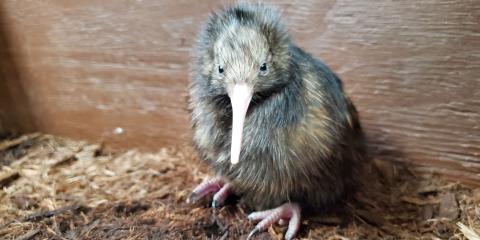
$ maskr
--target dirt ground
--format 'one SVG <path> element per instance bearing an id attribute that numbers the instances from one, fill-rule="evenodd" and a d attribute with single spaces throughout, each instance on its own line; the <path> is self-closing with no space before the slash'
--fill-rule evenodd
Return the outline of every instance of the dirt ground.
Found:
<path id="1" fill-rule="evenodd" d="M 142 153 L 135 150 L 119 153 L 111 153 L 100 144 L 92 144 L 39 134 L 16 136 L 5 134 L 0 139 L 0 239 L 223 239 L 244 239 L 255 225 L 245 218 L 249 210 L 239 201 L 233 201 L 219 209 L 211 209 L 207 201 L 196 205 L 187 205 L 185 199 L 191 189 L 209 175 L 206 167 L 200 164 L 189 147 L 162 149 L 155 153 Z M 371 175 L 362 189 L 353 198 L 340 203 L 328 212 L 304 217 L 298 239 L 453 239 L 479 239 L 480 229 L 480 188 L 470 188 L 455 182 L 448 182 L 434 175 L 426 176 L 417 176 L 403 167 L 376 159 Z M 285 231 L 285 227 L 276 226 L 263 233 L 256 235 L 255 239 L 281 239 Z"/>

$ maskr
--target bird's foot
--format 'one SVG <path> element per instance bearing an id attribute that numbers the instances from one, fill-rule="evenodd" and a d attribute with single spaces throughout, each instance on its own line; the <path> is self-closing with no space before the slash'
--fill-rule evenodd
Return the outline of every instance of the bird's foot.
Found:
<path id="1" fill-rule="evenodd" d="M 231 192 L 231 184 L 225 182 L 220 176 L 215 178 L 209 179 L 206 180 L 196 187 L 195 187 L 190 195 L 187 199 L 187 203 L 195 203 L 201 199 L 213 193 L 215 193 L 213 197 L 212 203 L 212 207 L 215 208 L 221 206 Z"/>
<path id="2" fill-rule="evenodd" d="M 277 208 L 269 210 L 256 212 L 251 213 L 248 217 L 252 221 L 261 220 L 256 226 L 250 233 L 246 239 L 249 239 L 255 234 L 266 229 L 270 226 L 276 222 L 283 224 L 287 219 L 289 223 L 287 231 L 285 235 L 285 239 L 292 239 L 298 231 L 300 226 L 301 220 L 301 210 L 298 204 L 292 203 L 286 203 Z"/>

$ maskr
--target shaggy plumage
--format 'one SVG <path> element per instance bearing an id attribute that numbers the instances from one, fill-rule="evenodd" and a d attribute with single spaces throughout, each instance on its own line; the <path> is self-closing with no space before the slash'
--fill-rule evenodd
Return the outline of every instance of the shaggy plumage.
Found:
<path id="1" fill-rule="evenodd" d="M 365 142 L 355 108 L 343 91 L 340 79 L 324 64 L 293 44 L 284 28 L 276 11 L 268 6 L 241 4 L 211 14 L 201 31 L 195 47 L 192 68 L 189 103 L 194 143 L 201 159 L 213 169 L 217 175 L 226 179 L 232 186 L 232 191 L 241 196 L 244 201 L 254 209 L 266 209 L 290 202 L 298 203 L 302 208 L 321 209 L 333 203 L 354 186 L 365 159 Z M 254 89 L 243 128 L 243 137 L 238 164 L 232 165 L 230 161 L 232 130 L 232 107 L 229 95 L 229 86 L 243 80 Z"/>

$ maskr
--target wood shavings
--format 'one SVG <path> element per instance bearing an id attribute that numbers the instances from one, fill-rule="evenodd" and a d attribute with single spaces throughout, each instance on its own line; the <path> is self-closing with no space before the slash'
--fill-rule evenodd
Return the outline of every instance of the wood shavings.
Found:
<path id="1" fill-rule="evenodd" d="M 38 133 L 32 133 L 34 134 L 30 134 L 22 136 L 21 137 L 10 140 L 7 140 L 0 142 L 0 152 L 19 145 L 24 142 L 31 140 L 33 140 L 41 135 Z"/>
<path id="2" fill-rule="evenodd" d="M 11 172 L 1 173 L 0 176 L 0 188 L 6 187 L 7 186 L 12 182 L 20 177 L 19 173 L 17 171 L 13 171 Z"/>
<path id="3" fill-rule="evenodd" d="M 36 135 L 28 137 L 8 140 L 8 144 L 0 142 L 0 147 L 9 145 L 0 155 L 9 157 L 8 165 L 4 165 L 0 171 L 0 183 L 9 174 L 16 175 L 16 179 L 4 185 L 0 193 L 0 239 L 22 238 L 27 239 L 192 239 L 234 239 L 245 238 L 255 225 L 245 218 L 249 210 L 234 199 L 220 209 L 210 209 L 208 201 L 193 205 L 185 204 L 185 198 L 193 187 L 211 174 L 206 167 L 197 161 L 192 150 L 188 147 L 164 148 L 154 153 L 144 153 L 132 150 L 117 154 L 106 152 L 101 145 L 69 140 L 46 135 Z M 408 171 L 403 172 L 402 167 L 393 164 L 376 161 L 379 171 L 368 175 L 373 178 L 366 180 L 361 191 L 350 199 L 331 208 L 326 213 L 305 215 L 298 239 L 435 239 L 470 240 L 467 235 L 469 229 L 475 233 L 480 227 L 480 190 L 468 188 L 457 183 L 447 182 L 433 175 L 428 178 L 413 177 Z M 254 239 L 279 239 L 285 232 L 285 226 L 273 226 Z M 457 227 L 451 219 L 465 223 L 468 227 Z M 11 151 L 18 151 L 22 149 L 22 154 L 13 155 Z"/>
<path id="4" fill-rule="evenodd" d="M 34 229 L 36 230 L 32 230 L 21 236 L 16 239 L 17 240 L 29 240 L 33 238 L 39 233 L 40 233 L 40 230 L 38 229 Z"/>
<path id="5" fill-rule="evenodd" d="M 480 235 L 478 234 L 474 231 L 465 225 L 461 222 L 457 222 L 457 225 L 464 236 L 469 240 L 480 240 Z"/>

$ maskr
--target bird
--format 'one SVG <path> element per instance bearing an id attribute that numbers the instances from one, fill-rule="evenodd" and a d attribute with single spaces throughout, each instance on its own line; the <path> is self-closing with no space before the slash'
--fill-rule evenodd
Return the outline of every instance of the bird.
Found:
<path id="1" fill-rule="evenodd" d="M 295 44 L 286 29 L 277 8 L 264 4 L 237 3 L 212 12 L 200 29 L 193 47 L 188 92 L 188 106 L 192 132 L 193 146 L 200 160 L 207 164 L 214 174 L 192 190 L 186 202 L 193 203 L 213 195 L 212 207 L 221 207 L 229 195 L 238 195 L 254 212 L 248 215 L 249 220 L 260 221 L 249 234 L 248 238 L 276 223 L 289 223 L 284 238 L 293 239 L 300 228 L 302 212 L 319 211 L 325 210 L 356 189 L 359 177 L 366 162 L 366 142 L 355 106 L 344 91 L 342 81 L 328 66 Z"/>

